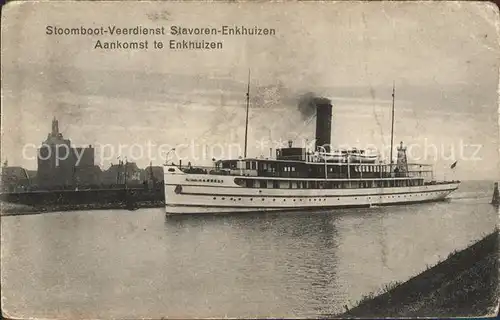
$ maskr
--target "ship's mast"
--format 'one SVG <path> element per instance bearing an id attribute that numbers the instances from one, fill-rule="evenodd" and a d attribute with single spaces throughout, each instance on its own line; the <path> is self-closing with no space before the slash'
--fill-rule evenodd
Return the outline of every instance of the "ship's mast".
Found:
<path id="1" fill-rule="evenodd" d="M 394 119 L 395 93 L 395 84 L 393 81 L 392 100 L 392 111 L 391 136 L 390 155 L 390 171 L 392 174 L 393 155 L 393 149 L 394 131 Z"/>
<path id="2" fill-rule="evenodd" d="M 248 127 L 249 109 L 249 99 L 250 81 L 250 69 L 248 72 L 248 81 L 246 97 L 246 113 L 245 132 L 244 153 L 244 158 L 248 157 L 247 156 L 247 143 Z"/>

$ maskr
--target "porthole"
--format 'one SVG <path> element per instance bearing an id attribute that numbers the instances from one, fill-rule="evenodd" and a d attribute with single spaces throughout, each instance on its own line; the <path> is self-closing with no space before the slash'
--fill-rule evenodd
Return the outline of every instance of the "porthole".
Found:
<path id="1" fill-rule="evenodd" d="M 241 200 L 241 198 L 238 198 L 238 200 Z"/>
<path id="2" fill-rule="evenodd" d="M 225 197 L 222 197 L 222 200 L 225 200 Z"/>
<path id="3" fill-rule="evenodd" d="M 213 200 L 216 200 L 216 197 L 213 197 Z"/>
<path id="4" fill-rule="evenodd" d="M 273 199 L 273 201 L 276 201 L 276 199 Z"/>

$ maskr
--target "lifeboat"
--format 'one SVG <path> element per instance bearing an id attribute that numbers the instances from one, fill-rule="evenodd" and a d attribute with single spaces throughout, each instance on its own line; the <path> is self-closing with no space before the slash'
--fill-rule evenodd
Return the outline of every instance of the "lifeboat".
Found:
<path id="1" fill-rule="evenodd" d="M 365 150 L 352 149 L 348 151 L 349 162 L 354 163 L 376 163 L 378 156 L 377 154 L 369 152 L 365 152 L 367 151 Z"/>
<path id="2" fill-rule="evenodd" d="M 332 152 L 320 155 L 328 162 L 347 162 L 347 152 L 345 151 L 337 150 L 333 150 Z"/>

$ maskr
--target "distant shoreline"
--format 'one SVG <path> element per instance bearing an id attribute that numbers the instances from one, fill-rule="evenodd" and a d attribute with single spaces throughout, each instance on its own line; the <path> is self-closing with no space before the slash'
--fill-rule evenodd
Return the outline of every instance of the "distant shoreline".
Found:
<path id="1" fill-rule="evenodd" d="M 395 317 L 472 317 L 495 316 L 493 313 L 498 305 L 499 290 L 498 277 L 499 273 L 498 266 L 499 232 L 498 229 L 471 246 L 461 251 L 452 253 L 447 259 L 405 282 L 388 289 L 385 293 L 373 298 L 369 297 L 364 299 L 355 307 L 341 314 L 333 316 L 333 318 L 347 318 L 368 317 L 372 318 Z"/>
<path id="2" fill-rule="evenodd" d="M 11 216 L 30 215 L 34 215 L 53 212 L 66 211 L 98 210 L 118 209 L 133 210 L 144 208 L 160 208 L 164 207 L 164 201 L 142 201 L 129 204 L 124 202 L 106 203 L 81 204 L 55 205 L 32 206 L 19 204 L 6 203 L 1 202 L 1 216 Z"/>

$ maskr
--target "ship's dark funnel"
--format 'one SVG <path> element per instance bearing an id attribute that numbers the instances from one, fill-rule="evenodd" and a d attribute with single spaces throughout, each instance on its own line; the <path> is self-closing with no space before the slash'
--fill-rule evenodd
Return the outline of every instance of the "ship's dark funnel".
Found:
<path id="1" fill-rule="evenodd" d="M 326 152 L 330 152 L 331 136 L 332 114 L 332 107 L 331 102 L 327 99 L 315 99 L 314 102 L 316 106 L 316 137 L 315 144 L 316 150 L 321 152 L 326 150 Z M 325 148 L 325 150 L 319 147 L 321 146 Z"/>

